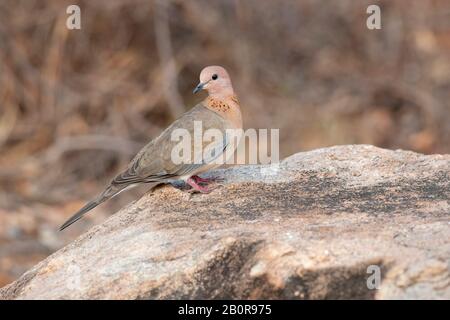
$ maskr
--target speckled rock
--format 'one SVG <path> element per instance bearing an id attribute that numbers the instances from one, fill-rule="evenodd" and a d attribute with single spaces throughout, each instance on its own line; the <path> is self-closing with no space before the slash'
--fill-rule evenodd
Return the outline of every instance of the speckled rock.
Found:
<path id="1" fill-rule="evenodd" d="M 300 299 L 350 298 L 371 299 L 450 298 L 449 270 L 450 244 L 450 155 L 426 156 L 406 151 L 392 151 L 364 145 L 334 147 L 296 154 L 286 159 L 278 166 L 242 166 L 214 172 L 227 180 L 210 194 L 189 194 L 168 185 L 145 195 L 34 267 L 13 283 L 0 290 L 0 298 L 7 299 L 107 299 L 220 298 L 277 298 Z"/>

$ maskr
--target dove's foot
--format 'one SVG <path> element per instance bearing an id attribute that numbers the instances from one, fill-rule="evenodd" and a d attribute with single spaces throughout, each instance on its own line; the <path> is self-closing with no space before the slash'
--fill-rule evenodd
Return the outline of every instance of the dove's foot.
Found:
<path id="1" fill-rule="evenodd" d="M 197 179 L 193 177 L 188 178 L 186 182 L 193 188 L 191 192 L 197 192 L 195 191 L 202 193 L 209 193 L 213 190 L 204 186 L 199 185 Z"/>
<path id="2" fill-rule="evenodd" d="M 195 175 L 190 178 L 194 179 L 197 184 L 200 183 L 205 183 L 205 184 L 213 182 L 223 182 L 224 180 L 224 179 L 220 177 L 216 177 L 202 178 L 197 175 Z"/>

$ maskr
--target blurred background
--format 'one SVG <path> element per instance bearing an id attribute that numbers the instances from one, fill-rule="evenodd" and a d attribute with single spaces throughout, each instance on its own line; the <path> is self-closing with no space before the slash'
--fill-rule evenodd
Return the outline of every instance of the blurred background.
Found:
<path id="1" fill-rule="evenodd" d="M 242 106 L 245 128 L 280 128 L 281 157 L 297 152 L 339 144 L 369 144 L 392 149 L 402 148 L 424 153 L 450 153 L 450 4 L 449 0 L 319 1 L 202 0 L 198 1 L 100 0 L 89 1 L 31 0 L 0 0 L 0 287 L 10 282 L 32 266 L 146 190 L 125 193 L 102 206 L 62 234 L 57 231 L 59 225 L 102 188 L 132 157 L 140 147 L 203 97 L 191 93 L 202 67 L 213 64 L 224 65 L 230 73 Z M 382 30 L 368 30 L 366 9 L 371 3 L 381 6 Z M 81 7 L 81 30 L 68 30 L 66 7 L 75 3 Z"/>

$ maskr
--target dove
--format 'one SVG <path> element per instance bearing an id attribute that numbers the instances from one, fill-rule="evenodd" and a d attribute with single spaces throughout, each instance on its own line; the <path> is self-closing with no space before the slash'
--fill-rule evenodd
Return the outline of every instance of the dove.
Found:
<path id="1" fill-rule="evenodd" d="M 206 98 L 175 121 L 158 136 L 143 147 L 131 161 L 125 170 L 115 177 L 100 195 L 85 205 L 60 227 L 60 232 L 80 219 L 89 211 L 121 192 L 142 184 L 147 184 L 151 190 L 158 185 L 172 183 L 180 179 L 191 186 L 194 192 L 208 193 L 212 190 L 204 185 L 214 180 L 214 178 L 205 179 L 197 175 L 220 166 L 235 152 L 240 136 L 236 134 L 236 139 L 229 139 L 225 131 L 230 130 L 242 130 L 242 118 L 240 106 L 227 71 L 221 66 L 208 66 L 200 72 L 200 82 L 193 91 L 194 94 L 202 90 L 206 90 L 208 94 Z M 179 163 L 173 160 L 173 148 L 179 143 L 171 137 L 175 130 L 183 129 L 190 134 L 194 134 L 195 122 L 200 122 L 204 131 L 210 129 L 219 130 L 225 138 L 215 141 L 202 142 L 202 148 L 208 145 L 218 152 L 210 153 L 215 156 L 205 156 L 203 152 L 197 153 L 193 161 Z M 191 148 L 194 148 L 194 139 L 191 143 Z M 223 156 L 223 162 L 219 156 Z"/>

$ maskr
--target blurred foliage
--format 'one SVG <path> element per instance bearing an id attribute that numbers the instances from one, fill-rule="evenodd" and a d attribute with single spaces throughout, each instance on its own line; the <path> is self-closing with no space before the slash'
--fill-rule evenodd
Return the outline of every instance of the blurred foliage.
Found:
<path id="1" fill-rule="evenodd" d="M 0 229 L 0 243 L 17 244 L 38 237 L 45 255 L 64 243 L 64 238 L 49 231 L 94 194 L 98 193 L 113 175 L 124 166 L 139 148 L 200 99 L 192 94 L 200 70 L 206 65 L 219 64 L 228 68 L 241 101 L 245 128 L 280 128 L 280 143 L 282 156 L 305 150 L 337 144 L 369 143 L 382 147 L 409 149 L 424 153 L 450 153 L 450 1 L 443 0 L 352 1 L 348 0 L 318 1 L 201 0 L 197 1 L 99 0 L 92 1 L 20 0 L 0 0 L 0 217 L 4 229 Z M 66 7 L 77 3 L 81 8 L 82 30 L 66 29 Z M 366 9 L 369 4 L 379 4 L 382 15 L 382 30 L 368 30 Z M 115 208 L 136 196 L 132 193 L 109 205 Z"/>

